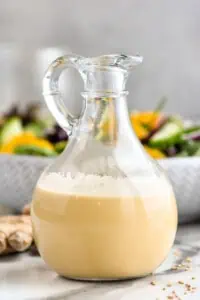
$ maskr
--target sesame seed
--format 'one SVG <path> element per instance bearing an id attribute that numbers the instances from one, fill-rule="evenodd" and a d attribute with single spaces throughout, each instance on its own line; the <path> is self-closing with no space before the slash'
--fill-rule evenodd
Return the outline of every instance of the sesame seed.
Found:
<path id="1" fill-rule="evenodd" d="M 191 262 L 192 261 L 190 257 L 188 257 L 184 260 L 187 262 Z"/>
<path id="2" fill-rule="evenodd" d="M 174 266 L 170 269 L 173 270 L 178 270 L 177 266 Z"/>
<path id="3" fill-rule="evenodd" d="M 168 282 L 167 287 L 171 287 L 172 285 L 173 284 L 169 283 Z"/>

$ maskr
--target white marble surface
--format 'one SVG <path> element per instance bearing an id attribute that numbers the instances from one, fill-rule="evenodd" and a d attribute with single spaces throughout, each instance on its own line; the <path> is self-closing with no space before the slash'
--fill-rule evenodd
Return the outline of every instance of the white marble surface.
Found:
<path id="1" fill-rule="evenodd" d="M 0 299 L 3 300 L 68 300 L 98 300 L 102 299 L 107 300 L 158 300 L 171 299 L 166 297 L 171 295 L 172 291 L 175 291 L 179 298 L 172 299 L 189 299 L 200 300 L 200 225 L 195 225 L 185 225 L 180 227 L 178 231 L 175 244 L 168 258 L 165 262 L 154 275 L 141 279 L 110 283 L 81 282 L 68 280 L 59 277 L 53 272 L 49 270 L 40 257 L 28 254 L 14 255 L 0 258 Z M 174 264 L 179 264 L 189 256 L 191 259 L 191 270 L 187 271 L 170 270 Z M 191 284 L 197 288 L 194 294 L 190 293 L 184 295 L 185 289 L 185 285 L 177 283 L 180 281 Z M 156 282 L 155 286 L 151 285 L 151 280 Z M 172 284 L 172 287 L 167 287 L 168 282 Z"/>

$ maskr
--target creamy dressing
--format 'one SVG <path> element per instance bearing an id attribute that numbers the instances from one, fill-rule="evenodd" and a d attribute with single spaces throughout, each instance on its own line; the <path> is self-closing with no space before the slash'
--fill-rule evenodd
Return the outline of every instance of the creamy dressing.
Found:
<path id="1" fill-rule="evenodd" d="M 64 276 L 72 278 L 103 279 L 116 279 L 143 276 L 153 272 L 162 262 L 166 257 L 174 241 L 177 225 L 177 212 L 176 203 L 171 188 L 163 178 L 147 180 L 143 178 L 115 178 L 108 176 L 86 175 L 78 173 L 77 175 L 51 173 L 40 180 L 33 195 L 32 210 L 32 216 L 35 239 L 41 255 L 48 265 L 58 273 Z"/>

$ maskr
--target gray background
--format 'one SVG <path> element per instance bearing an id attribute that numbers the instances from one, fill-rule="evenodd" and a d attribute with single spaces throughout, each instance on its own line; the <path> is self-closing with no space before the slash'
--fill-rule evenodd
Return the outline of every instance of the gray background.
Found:
<path id="1" fill-rule="evenodd" d="M 122 0 L 103 0 L 99 1 L 91 0 L 75 0 L 71 1 L 53 0 L 0 0 L 0 42 L 6 44 L 6 54 L 0 49 L 0 62 L 1 66 L 0 83 L 2 94 L 1 108 L 14 98 L 23 100 L 28 97 L 36 98 L 41 96 L 29 96 L 38 93 L 38 86 L 28 73 L 30 69 L 35 72 L 34 67 L 30 66 L 30 60 L 35 65 L 33 58 L 36 49 L 47 47 L 62 47 L 65 51 L 66 45 L 74 52 L 87 56 L 91 56 L 108 53 L 124 52 L 130 54 L 140 54 L 144 56 L 144 64 L 137 68 L 129 81 L 128 88 L 130 92 L 129 101 L 129 107 L 141 109 L 154 108 L 161 97 L 165 95 L 168 99 L 166 110 L 180 113 L 186 116 L 198 116 L 199 112 L 200 86 L 200 2 L 196 0 Z M 13 69 L 11 60 L 16 61 L 8 50 L 10 46 L 9 42 L 23 48 L 21 59 L 26 62 L 27 70 L 23 71 L 22 63 Z M 16 94 L 16 80 L 21 87 L 20 96 Z M 74 102 L 74 95 L 70 100 Z"/>

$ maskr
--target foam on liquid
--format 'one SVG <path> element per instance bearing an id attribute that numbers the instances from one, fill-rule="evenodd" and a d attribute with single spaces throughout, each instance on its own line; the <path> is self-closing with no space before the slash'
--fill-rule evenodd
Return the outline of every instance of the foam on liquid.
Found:
<path id="1" fill-rule="evenodd" d="M 167 193 L 171 195 L 172 191 L 168 184 L 163 177 L 159 178 L 147 178 L 143 177 L 123 178 L 117 178 L 110 176 L 101 176 L 92 174 L 86 175 L 82 173 L 78 173 L 73 176 L 69 173 L 64 175 L 57 173 L 52 173 L 42 178 L 38 185 L 39 188 L 60 194 L 61 193 L 73 195 L 86 195 L 98 197 L 117 197 L 121 196 L 125 197 L 129 196 L 131 197 L 140 195 L 145 196 L 149 196 L 162 195 L 163 193 Z"/>

